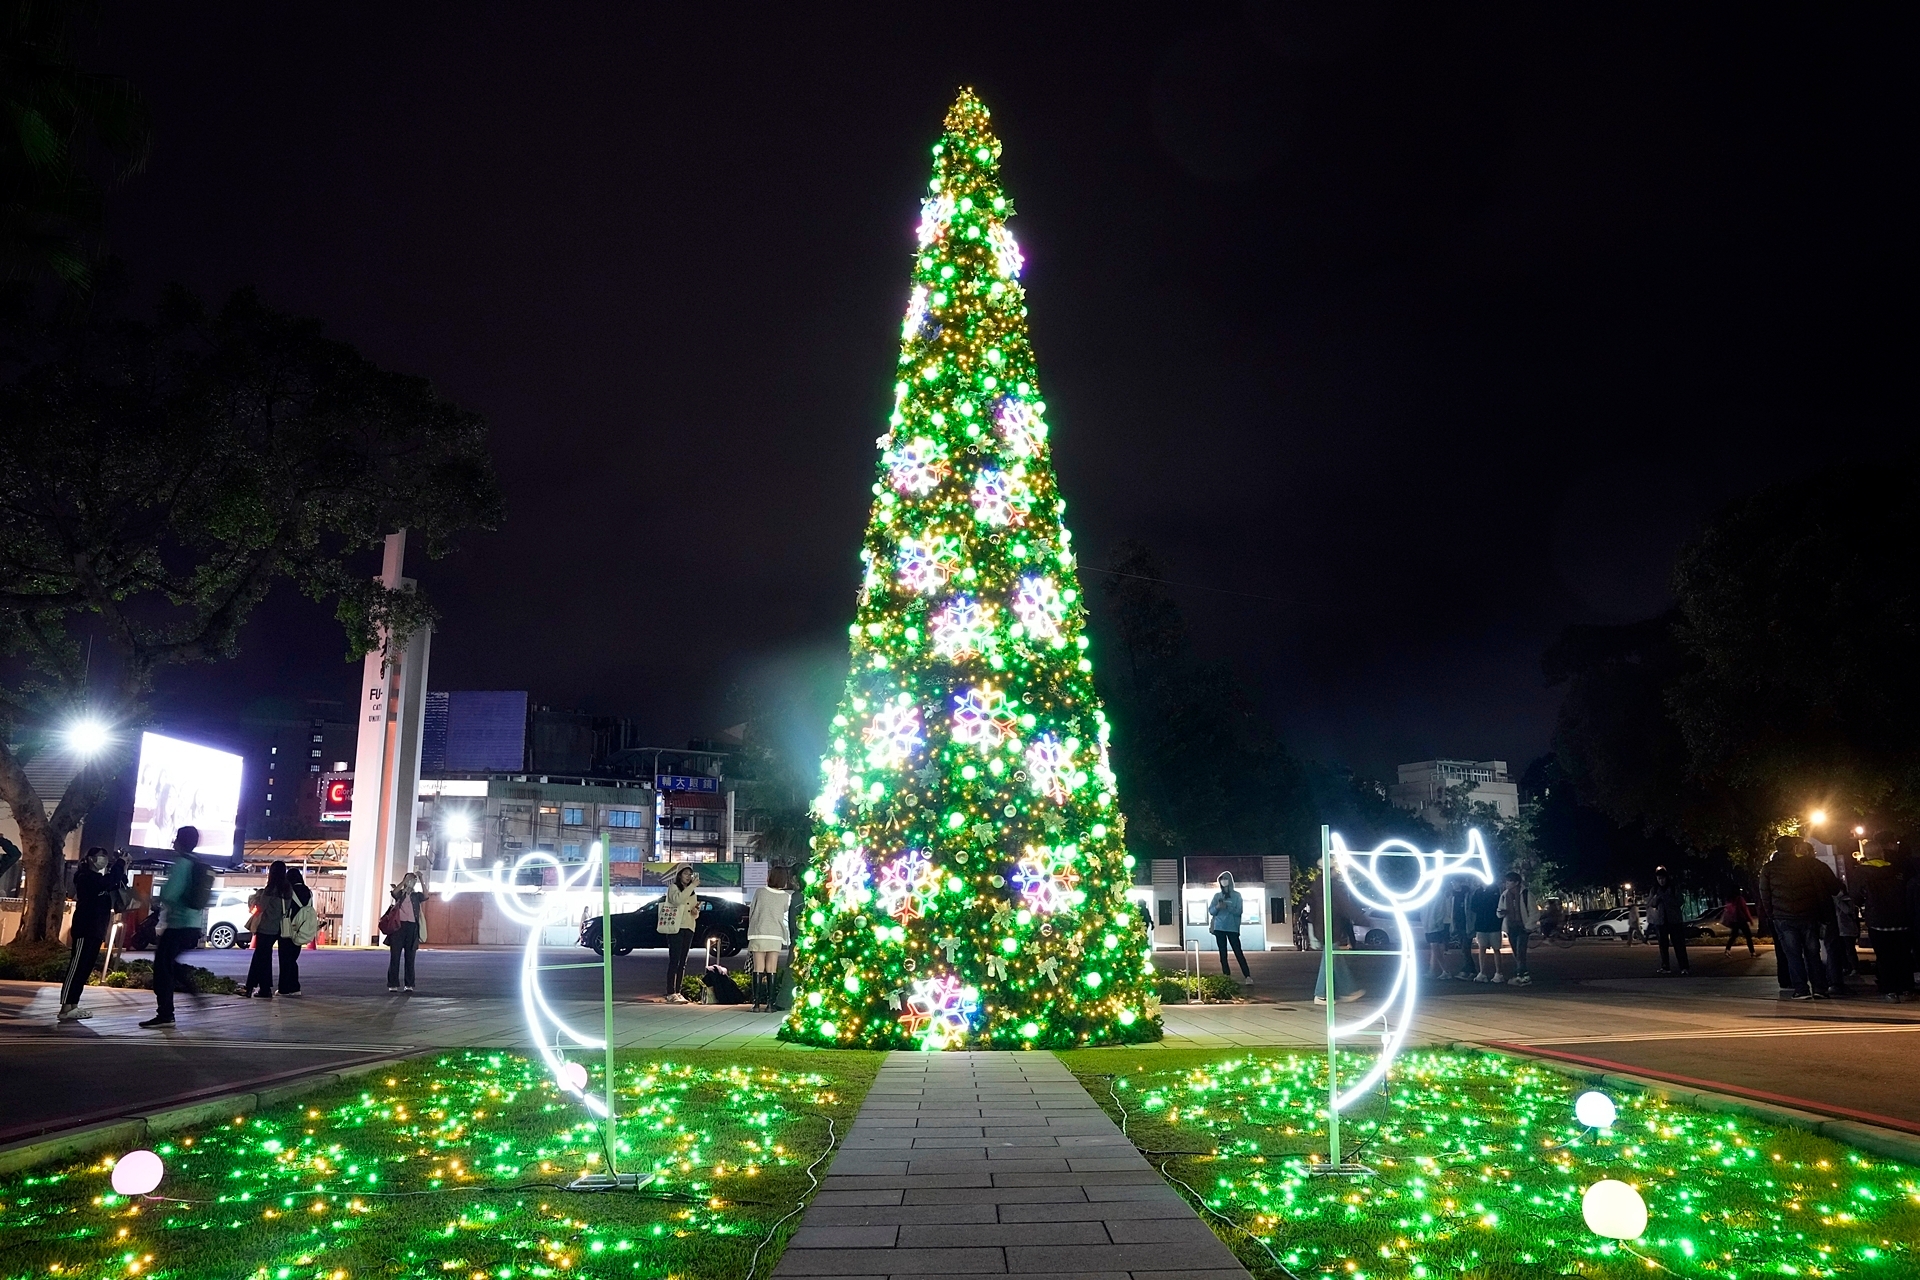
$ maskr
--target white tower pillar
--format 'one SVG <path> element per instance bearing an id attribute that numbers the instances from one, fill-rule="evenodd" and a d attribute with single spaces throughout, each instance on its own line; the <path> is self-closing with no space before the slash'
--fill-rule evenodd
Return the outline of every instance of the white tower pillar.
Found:
<path id="1" fill-rule="evenodd" d="M 346 945 L 368 945 L 389 900 L 387 889 L 410 868 L 417 821 L 420 753 L 431 631 L 423 626 L 398 653 L 369 652 L 364 665 L 347 870 L 342 905 L 342 939 Z M 405 530 L 387 536 L 380 582 L 389 589 L 413 586 L 402 574 L 406 537 Z"/>

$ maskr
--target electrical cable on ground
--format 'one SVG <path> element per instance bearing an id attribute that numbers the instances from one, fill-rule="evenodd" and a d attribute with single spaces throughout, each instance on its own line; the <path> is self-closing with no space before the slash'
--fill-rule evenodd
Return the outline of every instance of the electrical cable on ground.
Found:
<path id="1" fill-rule="evenodd" d="M 811 1194 L 819 1188 L 820 1183 L 813 1170 L 832 1153 L 837 1143 L 837 1132 L 834 1119 L 821 1113 L 813 1113 L 827 1120 L 829 1139 L 826 1147 L 804 1171 L 812 1184 L 808 1193 L 797 1200 L 793 1208 L 774 1223 L 752 1253 L 748 1270 L 742 1280 L 752 1280 L 762 1251 L 785 1222 L 805 1208 Z"/>
<path id="2" fill-rule="evenodd" d="M 1280 1260 L 1266 1240 L 1230 1218 L 1215 1211 L 1193 1187 L 1169 1171 L 1167 1165 L 1172 1155 L 1192 1154 L 1211 1155 L 1215 1153 L 1173 1152 L 1156 1166 L 1166 1180 L 1186 1190 L 1195 1205 L 1202 1211 L 1224 1223 L 1256 1243 L 1266 1253 L 1275 1269 L 1290 1280 L 1299 1280 L 1298 1276 Z M 1118 1097 L 1114 1077 L 1109 1076 L 1109 1093 L 1122 1117 L 1121 1133 L 1132 1142 L 1128 1129 L 1130 1114 Z"/>

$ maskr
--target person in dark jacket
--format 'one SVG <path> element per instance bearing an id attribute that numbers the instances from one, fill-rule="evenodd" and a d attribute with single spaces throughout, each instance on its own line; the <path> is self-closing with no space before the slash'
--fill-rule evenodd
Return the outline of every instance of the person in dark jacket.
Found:
<path id="1" fill-rule="evenodd" d="M 1656 866 L 1654 888 L 1648 896 L 1649 925 L 1653 928 L 1660 953 L 1660 973 L 1670 973 L 1669 950 L 1670 945 L 1681 976 L 1690 973 L 1685 943 L 1685 929 L 1681 894 L 1668 869 Z"/>
<path id="2" fill-rule="evenodd" d="M 1777 840 L 1775 854 L 1762 869 L 1760 889 L 1762 905 L 1772 922 L 1777 947 L 1785 953 L 1792 999 L 1828 998 L 1828 976 L 1818 950 L 1818 928 L 1840 887 L 1837 875 L 1815 857 L 1810 843 L 1788 835 Z"/>
<path id="3" fill-rule="evenodd" d="M 1744 936 L 1751 957 L 1757 954 L 1752 925 L 1755 916 L 1745 897 L 1743 890 L 1736 888 L 1726 901 L 1721 914 L 1721 921 L 1728 931 L 1728 940 L 1723 953 L 1729 953 L 1735 942 Z"/>
<path id="4" fill-rule="evenodd" d="M 118 859 L 110 859 L 107 850 L 97 846 L 90 849 L 76 870 L 74 877 L 74 909 L 70 930 L 70 960 L 63 987 L 63 998 L 56 1020 L 63 1022 L 87 1019 L 93 1012 L 80 1006 L 81 996 L 110 927 L 115 889 L 125 889 L 128 884 L 124 863 Z"/>
<path id="5" fill-rule="evenodd" d="M 311 888 L 305 884 L 303 873 L 299 868 L 289 868 L 287 872 L 287 912 L 277 944 L 280 969 L 278 992 L 284 996 L 297 996 L 301 994 L 299 971 L 300 942 L 295 935 L 295 924 L 304 909 L 311 905 L 314 897 Z"/>
<path id="6" fill-rule="evenodd" d="M 274 994 L 273 957 L 281 933 L 292 913 L 289 897 L 288 869 L 283 861 L 271 862 L 265 885 L 248 898 L 253 914 L 253 953 L 245 983 L 240 995 L 270 1000 Z"/>
<path id="7" fill-rule="evenodd" d="M 412 870 L 404 874 L 401 882 L 390 887 L 398 928 L 385 937 L 390 953 L 387 988 L 390 993 L 400 991 L 404 959 L 404 991 L 410 993 L 414 990 L 416 953 L 423 938 L 423 910 L 426 894 L 419 876 Z"/>
<path id="8" fill-rule="evenodd" d="M 1479 949 L 1479 971 L 1473 980 L 1481 983 L 1504 984 L 1507 978 L 1499 971 L 1498 959 L 1501 943 L 1502 923 L 1500 913 L 1501 888 L 1496 884 L 1475 886 L 1470 890 L 1469 907 L 1472 917 L 1474 939 Z"/>
<path id="9" fill-rule="evenodd" d="M 1914 937 L 1917 920 L 1909 896 L 1909 878 L 1901 873 L 1907 868 L 1891 859 L 1897 842 L 1889 832 L 1874 836 L 1860 865 L 1862 884 L 1862 917 L 1874 955 L 1875 985 L 1884 1000 L 1892 1004 L 1914 999 Z"/>

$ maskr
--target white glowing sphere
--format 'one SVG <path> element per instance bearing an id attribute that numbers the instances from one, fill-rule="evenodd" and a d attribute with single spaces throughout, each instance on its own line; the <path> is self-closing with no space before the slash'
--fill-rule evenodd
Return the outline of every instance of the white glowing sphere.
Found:
<path id="1" fill-rule="evenodd" d="M 577 1091 L 584 1091 L 588 1081 L 588 1072 L 583 1064 L 576 1062 L 568 1062 L 563 1066 L 561 1074 L 564 1081 Z"/>
<path id="2" fill-rule="evenodd" d="M 1612 1127 L 1617 1117 L 1617 1109 L 1610 1097 L 1600 1091 L 1587 1091 L 1576 1098 L 1575 1109 L 1576 1118 L 1583 1126 L 1602 1129 Z"/>
<path id="3" fill-rule="evenodd" d="M 1583 1195 L 1583 1216 L 1587 1225 L 1595 1234 L 1621 1240 L 1634 1240 L 1645 1234 L 1648 1222 L 1648 1212 L 1644 1200 L 1635 1188 L 1624 1182 L 1608 1179 L 1593 1184 Z"/>
<path id="4" fill-rule="evenodd" d="M 130 1152 L 119 1159 L 113 1167 L 111 1182 L 115 1192 L 125 1196 L 141 1196 L 152 1192 L 159 1184 L 164 1174 L 164 1165 L 160 1157 L 152 1151 L 143 1149 Z"/>

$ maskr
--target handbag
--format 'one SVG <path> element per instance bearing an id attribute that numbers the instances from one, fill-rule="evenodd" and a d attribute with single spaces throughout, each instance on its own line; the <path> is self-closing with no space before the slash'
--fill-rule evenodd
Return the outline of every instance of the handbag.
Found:
<path id="1" fill-rule="evenodd" d="M 123 914 L 134 908 L 136 901 L 135 895 L 129 886 L 123 884 L 114 887 L 110 892 L 109 897 L 110 912 L 118 914 Z"/>
<path id="2" fill-rule="evenodd" d="M 388 908 L 379 919 L 377 926 L 378 932 L 385 937 L 397 933 L 401 923 L 398 910 L 398 903 Z"/>

